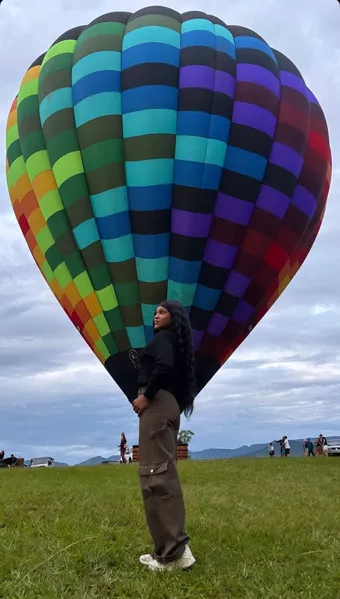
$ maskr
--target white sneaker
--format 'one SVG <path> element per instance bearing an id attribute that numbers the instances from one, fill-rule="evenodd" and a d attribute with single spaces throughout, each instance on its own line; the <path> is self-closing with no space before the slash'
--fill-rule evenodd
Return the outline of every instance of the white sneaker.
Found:
<path id="1" fill-rule="evenodd" d="M 140 556 L 139 561 L 142 564 L 148 566 L 150 562 L 152 562 L 154 558 L 153 557 L 151 554 L 145 554 Z"/>
<path id="2" fill-rule="evenodd" d="M 153 559 L 151 555 L 151 560 L 149 560 L 147 564 L 149 569 L 155 571 L 171 571 L 179 569 L 186 570 L 192 567 L 196 561 L 188 545 L 187 545 L 184 552 L 180 558 L 172 562 L 164 564 L 160 563 L 155 559 Z"/>

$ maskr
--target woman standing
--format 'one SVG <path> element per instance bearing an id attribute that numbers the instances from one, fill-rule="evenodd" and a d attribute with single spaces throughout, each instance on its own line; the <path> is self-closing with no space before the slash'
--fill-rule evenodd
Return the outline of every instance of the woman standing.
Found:
<path id="1" fill-rule="evenodd" d="M 288 439 L 286 435 L 285 437 L 284 435 L 283 440 L 284 456 L 287 457 L 289 457 L 290 453 L 290 444 Z"/>
<path id="2" fill-rule="evenodd" d="M 322 435 L 318 435 L 320 436 L 316 439 L 315 445 L 316 451 L 316 456 L 321 456 L 323 453 L 322 439 Z"/>
<path id="3" fill-rule="evenodd" d="M 191 415 L 196 391 L 194 350 L 190 324 L 185 310 L 179 302 L 166 301 L 157 307 L 154 318 L 154 336 L 150 343 L 141 351 L 138 382 L 140 387 L 137 398 L 133 403 L 133 408 L 139 417 L 139 476 L 147 523 L 154 546 L 154 553 L 141 556 L 139 561 L 152 570 L 187 569 L 194 564 L 195 560 L 188 545 L 190 539 L 185 531 L 185 510 L 182 490 L 177 471 L 177 438 L 180 422 L 180 414 Z"/>
<path id="4" fill-rule="evenodd" d="M 125 456 L 127 445 L 127 440 L 124 432 L 121 433 L 120 446 L 119 444 L 120 449 L 120 453 L 121 459 L 123 464 L 126 464 L 126 460 Z"/>

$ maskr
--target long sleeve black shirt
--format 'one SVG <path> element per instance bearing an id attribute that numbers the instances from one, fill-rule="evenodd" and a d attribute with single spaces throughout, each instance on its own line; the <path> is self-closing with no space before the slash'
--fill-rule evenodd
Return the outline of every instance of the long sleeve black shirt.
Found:
<path id="1" fill-rule="evenodd" d="M 167 390 L 174 394 L 177 399 L 182 370 L 180 366 L 180 354 L 175 334 L 169 329 L 158 331 L 150 342 L 141 352 L 139 358 L 139 372 L 138 381 L 139 387 L 145 387 L 144 395 L 147 399 L 152 400 L 160 389 Z"/>

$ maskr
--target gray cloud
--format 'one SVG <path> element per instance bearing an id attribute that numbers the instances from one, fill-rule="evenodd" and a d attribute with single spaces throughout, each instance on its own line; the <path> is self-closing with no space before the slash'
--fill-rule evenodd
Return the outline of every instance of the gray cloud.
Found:
<path id="1" fill-rule="evenodd" d="M 234 447 L 244 443 L 265 441 L 282 434 L 297 436 L 340 433 L 340 292 L 339 261 L 340 208 L 339 185 L 340 130 L 338 126 L 340 39 L 340 11 L 336 2 L 320 0 L 289 0 L 279 3 L 273 0 L 230 0 L 227 8 L 215 0 L 208 9 L 230 24 L 242 24 L 257 31 L 273 46 L 289 56 L 298 67 L 322 105 L 329 125 L 333 156 L 334 172 L 324 224 L 308 259 L 288 288 L 267 315 L 198 398 L 190 427 L 196 432 L 192 449 L 214 446 Z M 73 463 L 99 453 L 107 456 L 115 451 L 121 430 L 126 431 L 130 444 L 137 441 L 137 421 L 128 403 L 63 313 L 34 264 L 12 213 L 2 168 L 0 175 L 0 376 L 1 402 L 0 443 L 6 450 L 27 456 L 51 453 L 58 459 L 66 459 Z M 1 63 L 0 129 L 3 140 L 8 111 L 27 67 L 40 54 L 64 31 L 113 10 L 111 0 L 56 1 L 53 5 L 42 1 L 11 0 L 2 4 L 0 18 L 0 56 L 7 56 Z M 202 0 L 172 5 L 182 11 L 207 8 Z M 114 10 L 139 10 L 144 2 L 130 2 L 129 6 L 118 1 Z M 0 151 L 0 163 L 4 164 L 4 143 Z"/>

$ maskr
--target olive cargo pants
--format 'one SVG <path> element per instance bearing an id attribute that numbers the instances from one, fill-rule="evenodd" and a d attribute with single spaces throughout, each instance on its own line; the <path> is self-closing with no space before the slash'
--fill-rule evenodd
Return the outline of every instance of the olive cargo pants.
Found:
<path id="1" fill-rule="evenodd" d="M 177 438 L 180 422 L 180 412 L 178 404 L 174 396 L 165 390 L 160 390 L 147 408 L 141 415 L 139 419 L 139 476 L 147 523 L 154 546 L 153 557 L 162 563 L 172 562 L 182 556 L 189 538 L 184 529 L 185 521 L 185 510 L 182 490 L 177 471 Z M 139 394 L 143 394 L 143 389 L 140 389 Z"/>

